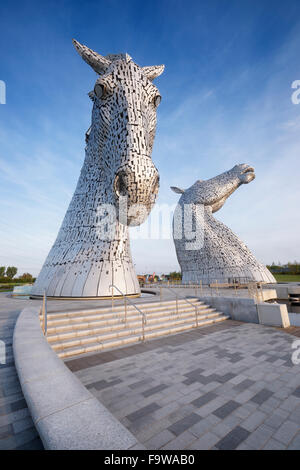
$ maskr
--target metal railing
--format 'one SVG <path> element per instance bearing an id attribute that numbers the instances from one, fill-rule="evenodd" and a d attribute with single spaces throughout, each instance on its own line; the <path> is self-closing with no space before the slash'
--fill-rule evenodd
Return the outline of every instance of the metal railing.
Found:
<path id="1" fill-rule="evenodd" d="M 239 282 L 223 283 L 217 280 L 209 284 L 205 284 L 201 281 L 198 283 L 188 283 L 182 284 L 178 282 L 164 282 L 164 281 L 146 284 L 144 286 L 154 289 L 157 288 L 172 288 L 172 290 L 179 289 L 185 289 L 194 290 L 195 296 L 198 297 L 217 297 L 224 296 L 226 297 L 233 296 L 241 298 L 252 298 L 257 301 L 264 301 L 264 296 L 263 291 L 264 283 L 255 281 L 238 283 Z M 242 280 L 246 280 L 246 278 Z"/>
<path id="2" fill-rule="evenodd" d="M 186 297 L 182 296 L 177 293 L 173 292 L 172 288 L 165 286 L 161 286 L 160 284 L 160 299 L 162 302 L 162 289 L 164 288 L 170 291 L 176 298 L 176 313 L 178 316 L 178 298 L 182 299 L 183 300 L 190 305 L 195 308 L 195 318 L 197 328 L 198 326 L 198 309 L 196 305 L 186 299 Z"/>
<path id="3" fill-rule="evenodd" d="M 47 300 L 46 291 L 44 291 L 42 306 L 40 312 L 41 317 L 42 315 L 42 329 L 45 336 L 47 336 Z"/>
<path id="4" fill-rule="evenodd" d="M 114 296 L 113 289 L 116 289 L 122 296 L 124 300 L 124 320 L 125 326 L 127 323 L 127 301 L 137 310 L 142 317 L 142 341 L 146 340 L 145 339 L 145 331 L 144 329 L 147 322 L 146 314 L 139 309 L 130 298 L 119 289 L 116 285 L 113 284 L 108 287 L 112 289 L 112 308 L 113 310 L 114 302 Z"/>

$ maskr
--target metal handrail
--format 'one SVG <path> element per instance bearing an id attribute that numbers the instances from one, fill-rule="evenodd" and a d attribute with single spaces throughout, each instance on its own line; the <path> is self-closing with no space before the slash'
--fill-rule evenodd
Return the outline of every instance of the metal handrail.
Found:
<path id="1" fill-rule="evenodd" d="M 139 309 L 130 298 L 119 289 L 116 285 L 112 284 L 108 287 L 112 289 L 114 288 L 122 295 L 124 299 L 125 317 L 125 325 L 127 322 L 127 299 L 132 306 L 142 315 L 142 338 L 143 342 L 145 340 L 145 336 L 144 327 L 147 322 L 146 314 Z M 112 293 L 112 299 L 114 298 Z"/>
<path id="2" fill-rule="evenodd" d="M 177 293 L 173 292 L 172 288 L 165 286 L 163 286 L 163 288 L 168 289 L 172 294 L 176 296 L 176 312 L 178 315 L 178 297 L 180 298 L 195 308 L 195 313 L 196 325 L 198 328 L 198 309 L 196 305 L 195 305 L 191 302 L 186 299 L 186 297 L 182 296 Z M 161 285 L 160 287 L 162 288 Z"/>
<path id="3" fill-rule="evenodd" d="M 47 300 L 46 291 L 44 291 L 42 307 L 40 312 L 42 316 L 42 329 L 45 336 L 47 336 Z"/>

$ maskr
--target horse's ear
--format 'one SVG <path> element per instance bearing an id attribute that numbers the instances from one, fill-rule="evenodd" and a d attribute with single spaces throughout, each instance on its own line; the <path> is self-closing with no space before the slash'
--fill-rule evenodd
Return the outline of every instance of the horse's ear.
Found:
<path id="1" fill-rule="evenodd" d="M 80 44 L 79 42 L 74 39 L 72 41 L 74 46 L 79 54 L 87 64 L 91 66 L 95 72 L 99 74 L 99 75 L 104 73 L 110 64 L 111 62 L 107 59 L 84 45 Z"/>
<path id="2" fill-rule="evenodd" d="M 174 186 L 170 187 L 170 189 L 174 192 L 178 194 L 183 194 L 184 192 L 184 190 L 180 188 L 176 187 L 172 187 Z"/>
<path id="3" fill-rule="evenodd" d="M 150 66 L 142 67 L 143 72 L 147 77 L 150 80 L 152 80 L 156 78 L 162 74 L 164 70 L 165 66 L 163 65 L 160 65 L 156 66 Z"/>

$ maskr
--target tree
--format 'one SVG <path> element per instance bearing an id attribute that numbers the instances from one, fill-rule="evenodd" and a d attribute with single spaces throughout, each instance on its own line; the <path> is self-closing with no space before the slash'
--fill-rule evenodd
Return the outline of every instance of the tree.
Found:
<path id="1" fill-rule="evenodd" d="M 5 276 L 6 267 L 5 266 L 1 266 L 0 269 L 0 278 Z"/>
<path id="2" fill-rule="evenodd" d="M 33 282 L 33 276 L 29 273 L 23 273 L 21 277 L 20 275 L 19 279 L 22 281 L 29 282 Z"/>
<path id="3" fill-rule="evenodd" d="M 169 278 L 173 280 L 180 280 L 181 278 L 181 273 L 179 272 L 173 271 L 175 272 L 170 272 L 169 274 Z"/>
<path id="4" fill-rule="evenodd" d="M 17 268 L 13 266 L 8 266 L 10 267 L 7 267 L 6 271 L 6 275 L 9 279 L 13 279 L 13 278 L 17 273 Z"/>

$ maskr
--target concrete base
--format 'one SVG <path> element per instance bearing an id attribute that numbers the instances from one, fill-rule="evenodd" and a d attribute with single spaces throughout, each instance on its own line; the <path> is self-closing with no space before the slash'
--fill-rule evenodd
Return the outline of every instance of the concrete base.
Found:
<path id="1" fill-rule="evenodd" d="M 282 327 L 285 328 L 290 326 L 290 320 L 286 305 L 282 304 L 260 302 L 262 303 L 257 303 L 254 299 L 250 298 L 224 297 L 201 297 L 201 300 L 212 307 L 230 316 L 232 320 L 253 323 L 258 323 L 266 325 Z M 299 324 L 300 322 L 300 314 L 299 316 Z"/>
<path id="2" fill-rule="evenodd" d="M 262 292 L 263 300 L 265 301 L 273 299 L 277 299 L 277 292 L 275 288 L 263 287 Z"/>
<path id="3" fill-rule="evenodd" d="M 274 284 L 270 285 L 271 288 L 276 290 L 277 296 L 278 299 L 287 300 L 289 299 L 289 295 L 298 294 L 299 294 L 300 297 L 300 284 L 298 283 L 277 283 L 279 284 Z"/>
<path id="4" fill-rule="evenodd" d="M 276 304 L 258 303 L 257 308 L 259 323 L 266 325 L 281 327 L 285 328 L 290 326 L 290 322 L 288 313 L 286 305 L 280 304 Z"/>
<path id="5" fill-rule="evenodd" d="M 232 320 L 253 323 L 259 323 L 258 315 L 256 305 L 254 299 L 247 298 L 229 297 L 201 297 L 200 299 L 212 307 L 225 314 L 230 316 Z"/>

